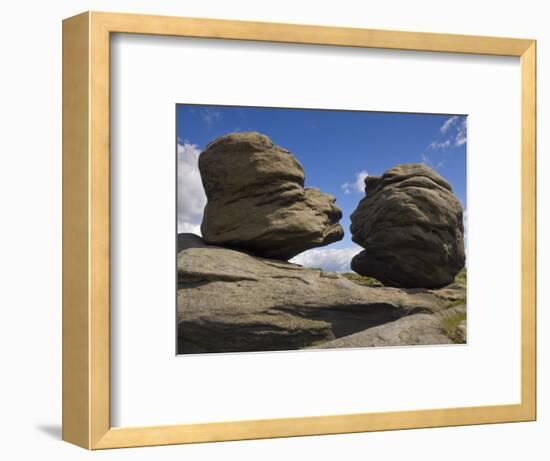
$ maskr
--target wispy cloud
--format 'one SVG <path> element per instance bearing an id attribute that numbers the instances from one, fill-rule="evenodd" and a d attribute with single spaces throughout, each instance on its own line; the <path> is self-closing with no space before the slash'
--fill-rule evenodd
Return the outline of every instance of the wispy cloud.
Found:
<path id="1" fill-rule="evenodd" d="M 460 146 L 466 143 L 467 139 L 467 120 L 465 116 L 457 128 L 457 132 L 454 140 L 455 146 Z"/>
<path id="2" fill-rule="evenodd" d="M 428 150 L 444 150 L 453 147 L 458 147 L 466 143 L 467 137 L 467 118 L 464 116 L 452 116 L 445 121 L 440 128 L 440 135 L 428 145 Z"/>
<path id="3" fill-rule="evenodd" d="M 216 123 L 220 120 L 221 116 L 220 112 L 216 110 L 206 108 L 201 110 L 200 114 L 203 120 L 207 125 L 210 128 Z"/>
<path id="4" fill-rule="evenodd" d="M 445 159 L 443 158 L 438 159 L 440 160 L 435 160 L 425 153 L 422 153 L 421 156 L 422 162 L 431 168 L 437 170 L 442 167 L 445 163 Z"/>
<path id="5" fill-rule="evenodd" d="M 432 141 L 428 146 L 428 150 L 442 150 L 446 149 L 451 146 L 451 140 L 447 139 L 443 141 Z"/>
<path id="6" fill-rule="evenodd" d="M 197 145 L 185 142 L 178 142 L 177 151 L 177 183 L 178 187 L 177 202 L 177 212 L 178 232 L 191 232 L 200 235 L 200 226 L 202 219 L 206 198 L 198 166 L 198 159 L 201 152 Z"/>
<path id="7" fill-rule="evenodd" d="M 421 155 L 422 162 L 435 169 L 441 168 L 445 163 L 445 156 L 436 155 L 439 153 L 443 153 L 454 148 L 464 145 L 467 141 L 467 120 L 466 116 L 451 116 L 445 120 L 440 127 L 435 139 L 428 144 L 425 150 Z"/>
<path id="8" fill-rule="evenodd" d="M 368 173 L 365 169 L 355 174 L 355 179 L 351 182 L 347 182 L 341 185 L 341 189 L 343 190 L 344 194 L 349 194 L 353 191 L 357 193 L 363 193 L 365 189 L 365 180 L 368 176 Z"/>
<path id="9" fill-rule="evenodd" d="M 457 116 L 452 116 L 446 120 L 440 128 L 440 132 L 442 133 L 446 133 L 458 120 L 459 117 Z"/>
<path id="10" fill-rule="evenodd" d="M 319 248 L 308 250 L 291 259 L 290 262 L 310 268 L 318 268 L 325 271 L 340 272 L 351 272 L 350 264 L 352 258 L 362 250 L 362 248 L 358 246 L 349 247 L 349 248 L 333 249 L 327 248 L 323 249 Z"/>

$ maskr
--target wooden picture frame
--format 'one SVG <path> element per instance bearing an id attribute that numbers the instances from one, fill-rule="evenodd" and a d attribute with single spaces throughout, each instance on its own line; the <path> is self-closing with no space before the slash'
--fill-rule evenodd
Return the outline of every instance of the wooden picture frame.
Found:
<path id="1" fill-rule="evenodd" d="M 536 140 L 536 44 L 535 40 L 374 30 L 190 18 L 87 12 L 63 21 L 63 440 L 89 449 L 98 449 L 246 439 L 328 434 L 536 420 L 536 415 Z M 112 428 L 110 424 L 110 210 L 109 112 L 110 37 L 112 33 L 146 34 L 376 48 L 521 57 L 521 217 L 521 400 L 520 404 L 294 418 L 149 427 Z"/>

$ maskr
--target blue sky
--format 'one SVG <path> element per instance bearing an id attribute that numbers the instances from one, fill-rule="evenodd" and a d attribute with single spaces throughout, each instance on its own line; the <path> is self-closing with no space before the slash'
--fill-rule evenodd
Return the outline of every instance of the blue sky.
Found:
<path id="1" fill-rule="evenodd" d="M 328 270 L 347 270 L 347 260 L 360 249 L 351 242 L 349 217 L 364 194 L 362 181 L 365 175 L 379 175 L 396 164 L 424 162 L 435 169 L 450 183 L 466 210 L 466 117 L 452 114 L 426 114 L 350 111 L 187 105 L 176 105 L 178 148 L 178 231 L 197 231 L 201 219 L 204 200 L 200 195 L 202 191 L 196 163 L 198 156 L 208 143 L 221 135 L 237 131 L 257 131 L 270 137 L 274 143 L 290 150 L 304 167 L 306 187 L 316 187 L 335 196 L 343 215 L 341 222 L 345 232 L 344 239 L 322 249 L 309 251 L 297 257 L 297 262 L 308 266 L 323 267 Z"/>

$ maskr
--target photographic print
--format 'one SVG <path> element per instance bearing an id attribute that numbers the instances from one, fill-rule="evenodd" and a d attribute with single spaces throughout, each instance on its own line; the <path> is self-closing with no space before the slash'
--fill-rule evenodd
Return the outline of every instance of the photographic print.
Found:
<path id="1" fill-rule="evenodd" d="M 466 264 L 467 174 L 467 115 L 178 104 L 176 108 L 177 156 L 177 329 L 177 354 L 186 354 L 465 344 L 467 340 Z"/>

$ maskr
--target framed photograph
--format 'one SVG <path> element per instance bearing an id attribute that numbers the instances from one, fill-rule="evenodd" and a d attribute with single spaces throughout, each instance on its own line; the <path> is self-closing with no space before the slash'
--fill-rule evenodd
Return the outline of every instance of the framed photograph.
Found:
<path id="1" fill-rule="evenodd" d="M 536 232 L 536 44 L 535 40 L 88 12 L 63 21 L 63 439 L 88 449 L 96 449 L 524 421 L 536 419 Z"/>

